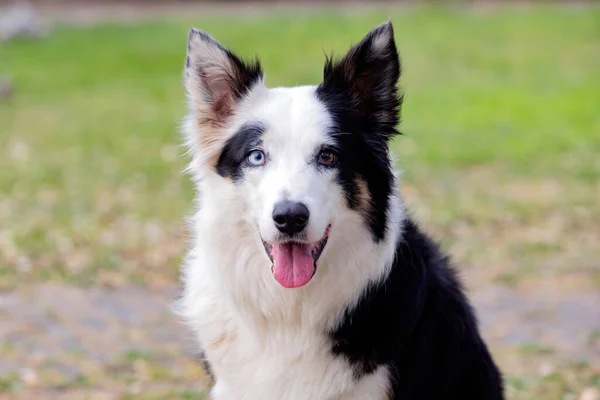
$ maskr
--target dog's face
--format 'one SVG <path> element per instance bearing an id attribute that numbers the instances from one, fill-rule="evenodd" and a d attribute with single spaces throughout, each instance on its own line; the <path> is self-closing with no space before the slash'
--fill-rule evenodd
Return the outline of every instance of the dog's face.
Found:
<path id="1" fill-rule="evenodd" d="M 206 34 L 194 29 L 190 30 L 185 73 L 185 83 L 191 106 L 191 145 L 196 154 L 194 172 L 212 186 L 205 188 L 236 218 L 229 218 L 237 225 L 241 219 L 256 235 L 256 242 L 262 244 L 276 280 L 285 287 L 299 287 L 308 283 L 314 275 L 321 256 L 327 257 L 328 242 L 351 231 L 363 230 L 375 242 L 382 240 L 386 235 L 388 203 L 394 181 L 388 151 L 388 140 L 395 135 L 401 101 L 396 86 L 400 69 L 391 23 L 387 22 L 375 28 L 339 62 L 327 61 L 323 81 L 319 86 L 266 89 L 259 62 L 245 63 Z"/>

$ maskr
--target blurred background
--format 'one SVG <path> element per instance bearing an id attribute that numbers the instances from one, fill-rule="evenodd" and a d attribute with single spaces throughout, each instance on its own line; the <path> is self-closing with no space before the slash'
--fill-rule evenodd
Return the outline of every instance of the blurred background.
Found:
<path id="1" fill-rule="evenodd" d="M 594 2 L 347 2 L 124 1 L 50 1 L 15 2 L 0 0 L 0 398 L 39 399 L 204 399 L 208 385 L 196 360 L 190 334 L 172 317 L 168 306 L 178 290 L 178 266 L 186 244 L 185 217 L 191 213 L 192 187 L 182 170 L 186 162 L 177 127 L 186 111 L 181 77 L 189 25 L 204 29 L 242 56 L 260 55 L 270 86 L 319 83 L 326 51 L 344 52 L 374 25 L 392 17 L 403 65 L 401 84 L 405 94 L 401 137 L 393 143 L 403 173 L 402 191 L 413 214 L 451 251 L 481 320 L 483 332 L 505 374 L 508 399 L 600 400 L 600 5 Z"/>

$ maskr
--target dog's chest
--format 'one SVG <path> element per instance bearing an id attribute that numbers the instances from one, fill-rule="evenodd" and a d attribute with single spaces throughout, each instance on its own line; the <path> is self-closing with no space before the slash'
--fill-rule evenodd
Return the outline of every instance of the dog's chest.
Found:
<path id="1" fill-rule="evenodd" d="M 198 333 L 208 359 L 215 374 L 216 382 L 212 395 L 215 400 L 248 399 L 333 400 L 360 399 L 385 399 L 388 387 L 387 369 L 383 368 L 372 375 L 360 380 L 354 378 L 353 371 L 345 358 L 334 356 L 331 351 L 331 344 L 326 334 L 295 324 L 283 325 L 271 324 L 267 321 L 255 321 L 250 325 L 246 319 L 239 319 L 223 307 L 214 308 L 215 303 L 204 315 L 209 318 L 205 322 L 204 328 Z"/>

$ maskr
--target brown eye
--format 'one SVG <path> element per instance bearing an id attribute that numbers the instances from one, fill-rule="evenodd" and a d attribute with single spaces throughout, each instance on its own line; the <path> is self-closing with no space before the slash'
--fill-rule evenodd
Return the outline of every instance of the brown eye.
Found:
<path id="1" fill-rule="evenodd" d="M 337 159 L 336 155 L 333 151 L 329 150 L 324 150 L 319 153 L 318 158 L 318 162 L 322 165 L 327 166 L 331 166 L 335 163 Z"/>

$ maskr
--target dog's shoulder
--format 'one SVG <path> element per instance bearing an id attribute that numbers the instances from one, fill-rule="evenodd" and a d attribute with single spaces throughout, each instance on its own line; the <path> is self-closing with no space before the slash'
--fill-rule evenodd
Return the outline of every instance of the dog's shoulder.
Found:
<path id="1" fill-rule="evenodd" d="M 369 374 L 381 365 L 389 365 L 394 389 L 394 398 L 445 398 L 452 392 L 451 398 L 475 398 L 502 399 L 502 387 L 501 376 L 480 336 L 474 312 L 465 295 L 459 279 L 448 258 L 434 241 L 419 228 L 411 219 L 404 221 L 403 232 L 397 246 L 394 263 L 388 276 L 365 290 L 356 306 L 348 309 L 338 327 L 330 333 L 334 354 L 347 357 L 353 366 L 357 377 Z"/>

